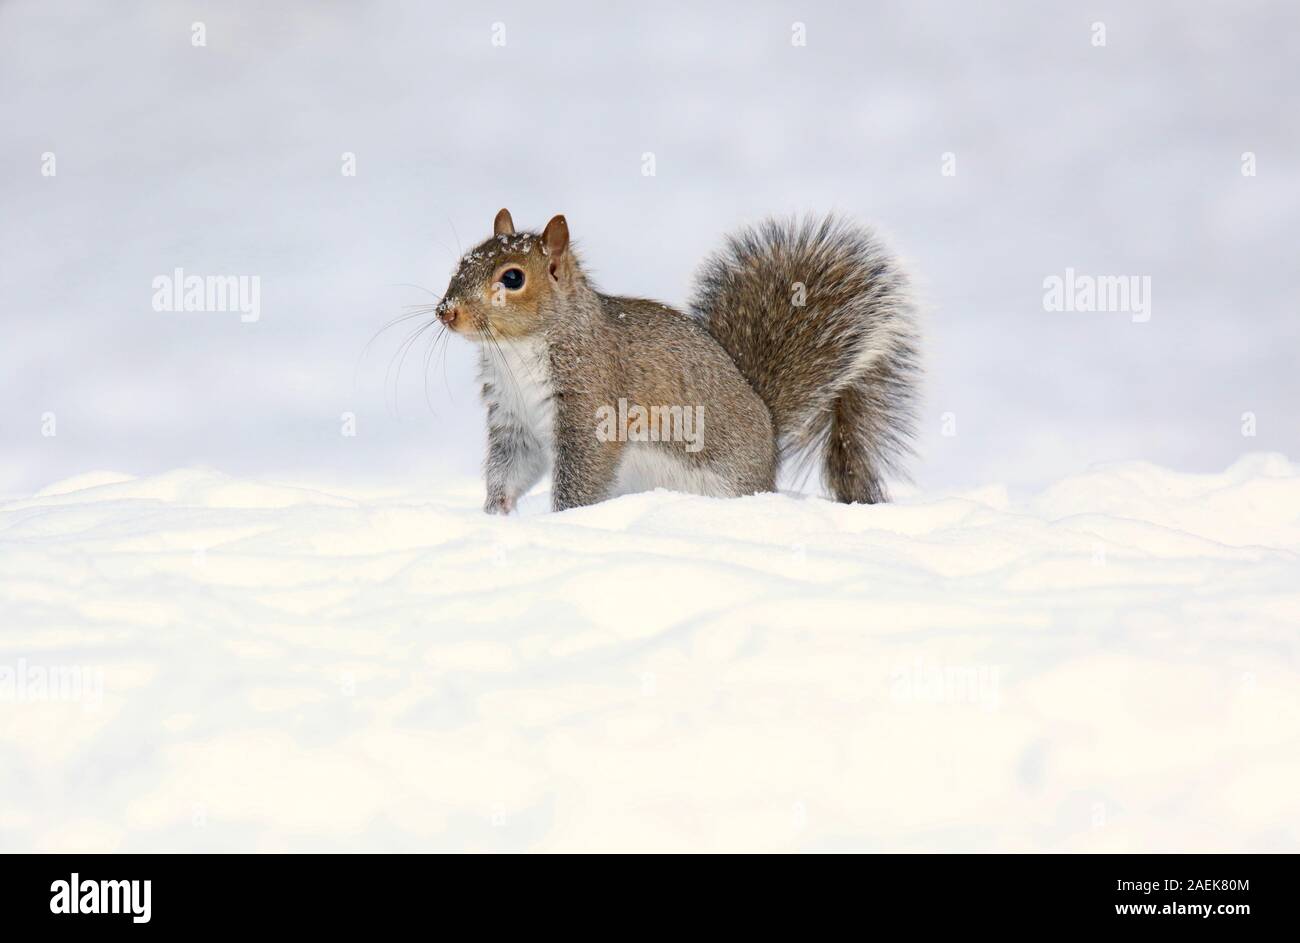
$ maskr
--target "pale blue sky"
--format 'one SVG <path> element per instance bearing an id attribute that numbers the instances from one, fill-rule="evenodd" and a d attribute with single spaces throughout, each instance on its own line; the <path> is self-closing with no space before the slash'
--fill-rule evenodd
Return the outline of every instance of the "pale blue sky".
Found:
<path id="1" fill-rule="evenodd" d="M 1300 301 L 1300 55 L 1300 8 L 1280 2 L 1251 4 L 829 3 L 642 4 L 480 4 L 8 3 L 0 6 L 0 311 L 0 493 L 25 492 L 92 468 L 142 474 L 199 463 L 237 474 L 371 479 L 473 474 L 483 440 L 468 344 L 454 343 L 430 362 L 426 404 L 423 349 L 415 347 L 395 388 L 384 372 L 404 333 L 386 332 L 356 369 L 367 339 L 423 294 L 401 282 L 441 291 L 457 249 L 484 237 L 502 204 L 526 227 L 563 211 L 603 289 L 685 303 L 694 267 L 727 229 L 770 212 L 835 210 L 881 226 L 915 267 L 926 296 L 929 369 L 919 485 L 1036 484 L 1106 460 L 1147 459 L 1187 471 L 1221 469 L 1246 450 L 1300 455 Z M 153 311 L 151 279 L 175 270 L 261 277 L 261 317 Z M 1151 277 L 1151 321 L 1135 324 L 1125 312 L 1044 312 L 1043 280 L 1065 272 Z M 341 413 L 356 413 L 358 436 L 340 436 Z M 192 22 L 205 22 L 207 47 L 191 46 Z M 806 23 L 807 47 L 790 44 L 794 22 Z M 356 177 L 339 173 L 343 152 L 356 154 Z M 1241 155 L 1256 154 L 1257 176 L 1242 176 Z M 1242 413 L 1255 413 L 1257 436 L 1242 436 Z M 656 154 L 656 176 L 641 175 L 642 153 Z M 45 152 L 56 154 L 57 176 L 41 176 Z M 1106 24 L 1106 47 L 1091 44 L 1096 21 Z M 940 173 L 945 152 L 956 155 L 956 176 Z M 493 22 L 505 23 L 505 46 L 492 45 Z M 41 435 L 45 413 L 56 416 L 57 436 Z M 941 435 L 943 414 L 955 415 L 956 436 Z"/>

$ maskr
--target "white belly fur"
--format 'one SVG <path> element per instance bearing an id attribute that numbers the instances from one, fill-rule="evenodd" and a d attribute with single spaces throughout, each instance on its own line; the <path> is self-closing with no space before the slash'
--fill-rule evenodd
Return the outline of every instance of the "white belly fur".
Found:
<path id="1" fill-rule="evenodd" d="M 528 339 L 515 341 L 502 340 L 496 345 L 483 346 L 483 375 L 493 383 L 493 399 L 500 409 L 520 425 L 532 432 L 549 453 L 552 447 L 554 427 L 554 408 L 548 358 L 545 344 L 541 340 Z"/>
<path id="2" fill-rule="evenodd" d="M 498 346 L 483 347 L 482 376 L 493 384 L 492 399 L 509 419 L 533 432 L 544 452 L 547 466 L 552 463 L 554 443 L 554 407 L 547 351 L 544 342 L 530 339 L 517 341 L 500 341 Z M 652 443 L 630 442 L 624 446 L 611 496 L 637 493 L 662 488 L 673 491 L 711 496 L 732 496 L 732 492 L 715 473 L 690 465 L 667 449 Z"/>
<path id="3" fill-rule="evenodd" d="M 674 491 L 712 496 L 731 496 L 730 492 L 717 475 L 707 470 L 693 467 L 663 447 L 651 443 L 629 442 L 624 448 L 618 469 L 614 492 L 615 496 L 663 488 Z"/>

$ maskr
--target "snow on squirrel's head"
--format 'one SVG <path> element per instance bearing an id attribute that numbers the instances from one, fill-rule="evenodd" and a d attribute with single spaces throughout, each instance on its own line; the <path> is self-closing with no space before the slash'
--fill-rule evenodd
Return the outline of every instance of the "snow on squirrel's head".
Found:
<path id="1" fill-rule="evenodd" d="M 494 234 L 462 257 L 435 312 L 444 325 L 457 333 L 476 340 L 522 339 L 541 330 L 546 315 L 583 280 L 581 269 L 570 246 L 568 226 L 563 214 L 552 217 L 542 233 L 516 232 L 509 210 L 502 208 L 494 219 Z"/>

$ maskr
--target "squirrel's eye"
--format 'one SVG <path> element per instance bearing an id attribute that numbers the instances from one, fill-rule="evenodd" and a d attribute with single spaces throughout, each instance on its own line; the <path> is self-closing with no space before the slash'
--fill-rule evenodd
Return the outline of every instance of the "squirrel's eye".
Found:
<path id="1" fill-rule="evenodd" d="M 516 291 L 522 288 L 525 280 L 525 276 L 522 270 L 518 268 L 510 268 L 501 274 L 500 279 L 501 284 L 507 289 L 512 291 Z"/>

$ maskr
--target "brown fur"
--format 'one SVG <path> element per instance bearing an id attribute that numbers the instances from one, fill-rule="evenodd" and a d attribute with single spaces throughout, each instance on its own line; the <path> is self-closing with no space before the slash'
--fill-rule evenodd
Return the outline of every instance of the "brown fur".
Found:
<path id="1" fill-rule="evenodd" d="M 731 236 L 720 251 L 706 261 L 699 275 L 691 310 L 721 344 L 770 407 L 783 460 L 799 455 L 820 458 L 824 485 L 839 501 L 873 503 L 886 500 L 885 473 L 901 474 L 914 432 L 916 393 L 920 374 L 917 317 L 907 277 L 898 261 L 870 230 L 831 218 L 800 222 L 771 220 Z"/>
<path id="2" fill-rule="evenodd" d="M 705 427 L 698 452 L 677 441 L 634 444 L 671 485 L 720 496 L 775 490 L 778 452 L 821 447 L 827 486 L 840 501 L 883 501 L 881 473 L 891 462 L 881 445 L 903 440 L 910 429 L 889 427 L 890 405 L 910 395 L 911 367 L 883 348 L 879 357 L 864 349 L 901 333 L 879 323 L 855 323 L 838 305 L 881 313 L 885 297 L 902 310 L 903 301 L 893 297 L 899 275 L 884 262 L 849 251 L 823 251 L 791 239 L 768 240 L 767 252 L 734 253 L 706 270 L 693 318 L 658 302 L 602 294 L 590 283 L 571 245 L 565 217 L 554 217 L 541 234 L 516 233 L 509 213 L 503 209 L 494 220 L 494 235 L 462 258 L 438 311 L 452 329 L 480 342 L 489 425 L 487 511 L 509 511 L 551 463 L 554 468 L 553 505 L 557 510 L 598 502 L 611 494 L 631 443 L 601 440 L 596 434 L 598 410 L 620 403 L 701 409 Z M 813 304 L 794 308 L 787 302 L 795 275 L 805 278 Z M 501 276 L 513 267 L 525 273 L 522 288 L 505 290 Z"/>

